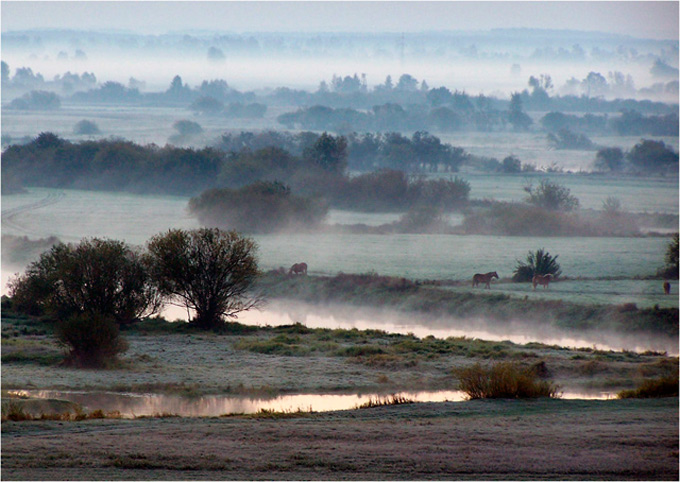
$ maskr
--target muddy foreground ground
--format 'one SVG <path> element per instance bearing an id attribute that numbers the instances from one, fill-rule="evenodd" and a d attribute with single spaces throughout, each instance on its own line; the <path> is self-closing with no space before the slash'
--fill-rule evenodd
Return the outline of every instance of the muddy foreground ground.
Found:
<path id="1" fill-rule="evenodd" d="M 647 400 L 611 400 L 603 401 L 557 400 L 522 401 L 506 400 L 409 404 L 347 411 L 310 414 L 279 414 L 272 418 L 249 416 L 213 418 L 159 418 L 124 420 L 93 420 L 77 422 L 3 422 L 2 427 L 2 479 L 7 480 L 187 480 L 191 479 L 290 480 L 392 480 L 439 479 L 528 480 L 532 479 L 575 480 L 678 480 L 678 398 Z"/>

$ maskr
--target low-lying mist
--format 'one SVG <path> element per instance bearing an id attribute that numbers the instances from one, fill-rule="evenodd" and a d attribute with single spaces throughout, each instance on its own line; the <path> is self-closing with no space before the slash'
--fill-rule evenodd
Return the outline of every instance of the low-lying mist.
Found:
<path id="1" fill-rule="evenodd" d="M 554 326 L 515 319 L 509 322 L 501 323 L 478 317 L 464 319 L 420 314 L 405 314 L 391 309 L 358 307 L 342 304 L 315 304 L 299 301 L 273 299 L 268 301 L 263 309 L 241 313 L 236 321 L 249 325 L 276 326 L 300 323 L 310 328 L 349 329 L 367 330 L 372 329 L 385 331 L 389 333 L 412 334 L 421 338 L 432 336 L 438 338 L 463 337 L 494 341 L 510 341 L 517 344 L 538 343 L 563 347 L 605 350 L 626 350 L 638 352 L 650 351 L 667 353 L 674 356 L 678 354 L 677 339 L 649 334 L 623 334 L 597 330 L 584 331 L 559 329 Z M 168 320 L 186 320 L 188 315 L 185 309 L 177 307 L 168 307 L 163 314 Z"/>

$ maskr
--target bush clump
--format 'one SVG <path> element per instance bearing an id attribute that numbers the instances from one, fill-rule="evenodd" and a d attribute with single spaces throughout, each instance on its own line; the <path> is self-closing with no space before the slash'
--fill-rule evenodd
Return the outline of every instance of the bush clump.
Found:
<path id="1" fill-rule="evenodd" d="M 116 359 L 117 355 L 127 350 L 128 346 L 127 342 L 121 337 L 117 323 L 109 316 L 98 314 L 76 314 L 56 326 L 55 333 L 58 340 L 68 351 L 67 362 L 83 367 L 104 367 Z"/>
<path id="2" fill-rule="evenodd" d="M 677 372 L 673 375 L 671 375 L 660 378 L 644 380 L 636 389 L 630 390 L 624 390 L 618 393 L 618 398 L 622 399 L 629 398 L 650 398 L 677 397 L 679 394 L 679 381 L 678 374 Z"/>
<path id="3" fill-rule="evenodd" d="M 526 262 L 518 261 L 512 278 L 514 282 L 522 282 L 531 281 L 535 275 L 544 275 L 551 274 L 556 280 L 562 273 L 559 263 L 556 261 L 559 255 L 553 256 L 542 248 L 534 252 L 529 252 L 526 259 Z"/>
<path id="4" fill-rule="evenodd" d="M 204 225 L 215 226 L 250 233 L 266 233 L 280 231 L 287 231 L 313 227 L 319 224 L 327 214 L 328 208 L 326 203 L 317 199 L 300 197 L 292 194 L 290 188 L 279 182 L 267 182 L 261 181 L 238 189 L 211 189 L 190 200 L 189 209 Z"/>
<path id="5" fill-rule="evenodd" d="M 558 398 L 559 394 L 557 386 L 545 380 L 539 380 L 535 370 L 521 366 L 517 363 L 507 362 L 499 362 L 487 367 L 478 363 L 469 367 L 460 369 L 455 372 L 459 379 L 460 389 L 468 395 L 470 399 L 497 398 Z"/>

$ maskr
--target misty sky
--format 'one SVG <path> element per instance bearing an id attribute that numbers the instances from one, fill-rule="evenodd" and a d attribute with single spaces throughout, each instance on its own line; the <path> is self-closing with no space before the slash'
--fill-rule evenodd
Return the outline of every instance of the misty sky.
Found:
<path id="1" fill-rule="evenodd" d="M 599 31 L 656 39 L 678 39 L 678 1 L 648 2 L 615 2 L 463 2 L 459 1 L 415 2 L 233 2 L 229 1 L 211 2 L 109 2 L 91 1 L 63 2 L 57 1 L 37 2 L 25 1 L 1 1 L 2 32 L 31 29 L 122 30 L 153 34 L 201 30 L 239 33 L 246 32 L 364 32 L 377 31 L 400 32 L 458 30 L 486 30 L 496 28 L 530 28 Z"/>

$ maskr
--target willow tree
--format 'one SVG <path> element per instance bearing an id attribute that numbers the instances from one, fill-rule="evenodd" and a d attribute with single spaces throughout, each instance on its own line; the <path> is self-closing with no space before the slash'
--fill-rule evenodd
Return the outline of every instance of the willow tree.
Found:
<path id="1" fill-rule="evenodd" d="M 257 246 L 253 240 L 242 236 L 234 231 L 223 231 L 216 228 L 204 228 L 195 230 L 174 229 L 153 237 L 148 243 L 147 260 L 151 274 L 160 291 L 169 303 L 184 307 L 195 315 L 188 321 L 203 329 L 218 330 L 223 327 L 227 319 L 258 305 L 260 299 L 252 293 L 252 286 L 258 274 L 256 255 Z"/>

